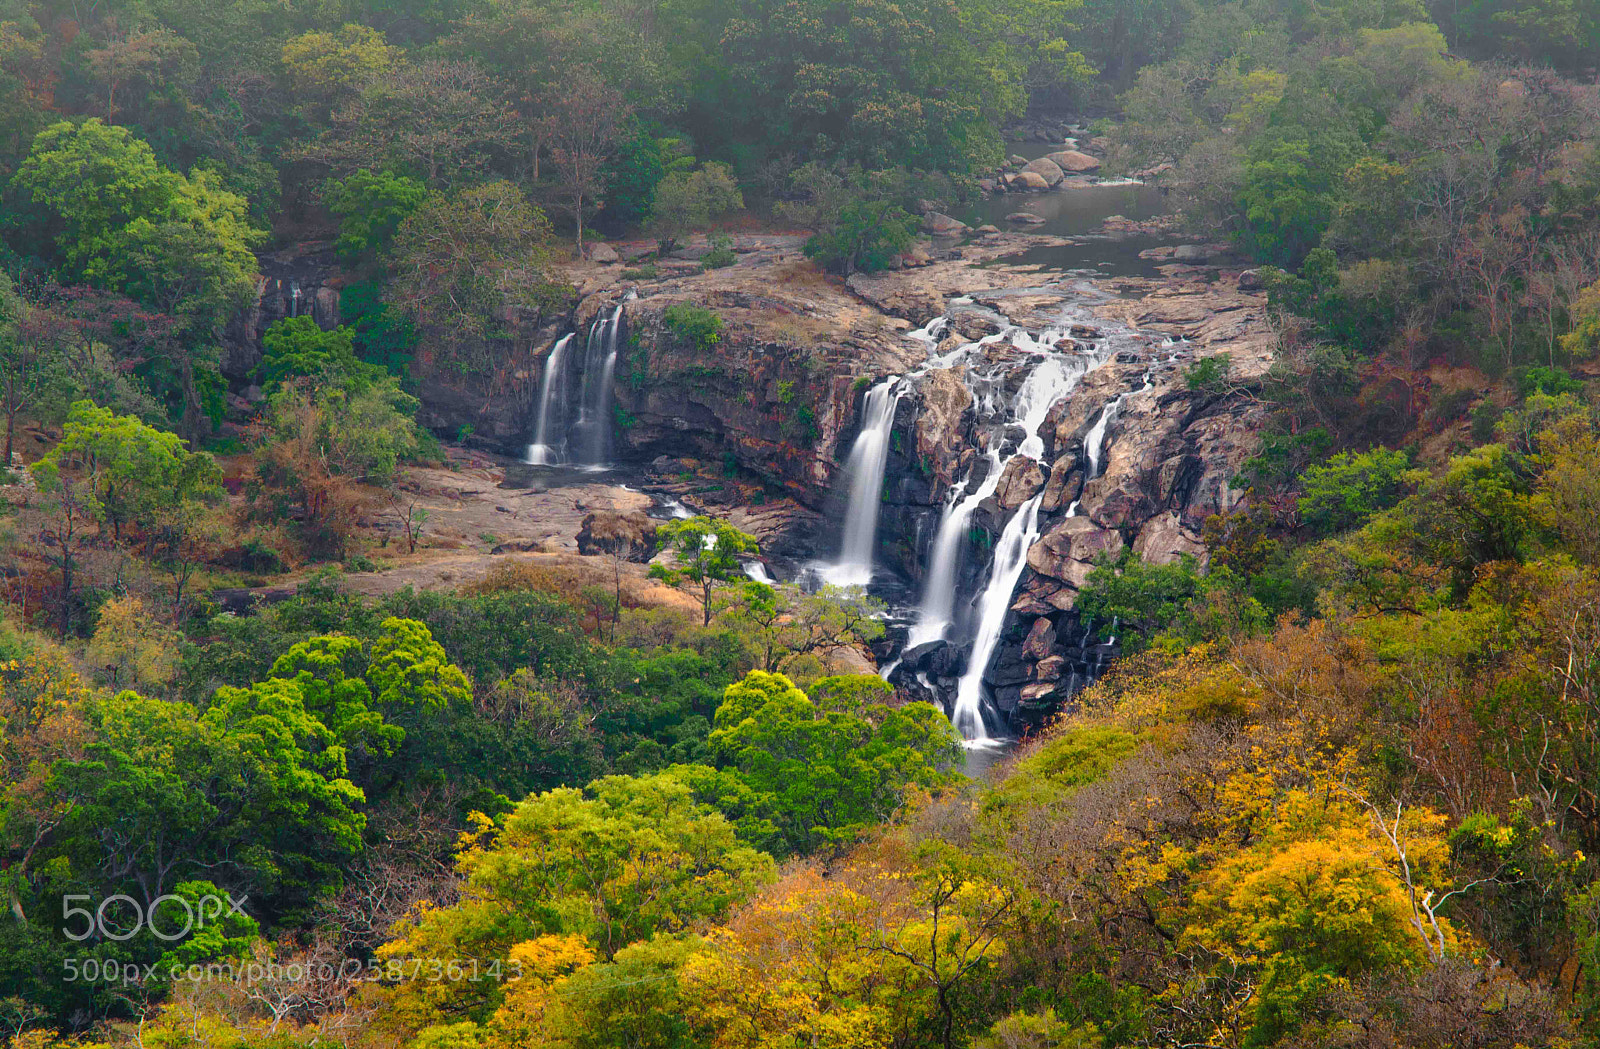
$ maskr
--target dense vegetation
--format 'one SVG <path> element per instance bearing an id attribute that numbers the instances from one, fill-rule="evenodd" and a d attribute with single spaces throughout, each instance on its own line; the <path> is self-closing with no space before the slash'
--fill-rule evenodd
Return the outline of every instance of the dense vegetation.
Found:
<path id="1" fill-rule="evenodd" d="M 0 0 L 0 406 L 6 417 L 0 700 L 0 1015 L 10 1048 L 294 1049 L 333 1042 L 356 1049 L 1224 1046 L 1574 1046 L 1600 1033 L 1600 130 L 1597 5 L 1583 0 L 788 0 L 626 4 L 505 0 Z M 403 476 L 449 453 L 416 419 L 429 381 L 505 385 L 573 298 L 562 267 L 595 231 L 653 240 L 662 256 L 715 227 L 803 224 L 816 262 L 836 272 L 882 268 L 912 242 L 919 205 L 963 201 L 1002 158 L 1004 126 L 1030 112 L 1098 118 L 1114 162 L 1169 189 L 1189 224 L 1255 259 L 1281 340 L 1273 373 L 1244 385 L 1219 357 L 1189 372 L 1189 395 L 1266 404 L 1271 426 L 1237 481 L 1246 501 L 1207 523 L 1208 560 L 1149 566 L 1129 552 L 1093 570 L 1080 610 L 1122 623 L 1128 656 L 991 780 L 971 783 L 944 715 L 850 669 L 884 629 L 866 594 L 744 582 L 754 538 L 709 517 L 662 526 L 655 576 L 688 604 L 644 607 L 620 552 L 589 572 L 517 560 L 456 591 L 360 596 L 341 579 L 420 541 L 427 514 Z M 339 328 L 296 315 L 271 326 L 252 375 L 222 375 L 229 328 L 255 299 L 259 252 L 314 236 L 332 241 L 343 268 Z M 218 587 L 258 588 L 291 568 L 302 571 L 292 598 L 239 616 L 214 603 Z M 726 334 L 715 310 L 680 303 L 663 320 L 675 339 L 709 353 Z"/>

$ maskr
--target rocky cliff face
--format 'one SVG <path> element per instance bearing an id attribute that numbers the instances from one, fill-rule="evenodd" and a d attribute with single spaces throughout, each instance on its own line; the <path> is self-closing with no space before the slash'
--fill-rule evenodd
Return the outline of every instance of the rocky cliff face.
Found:
<path id="1" fill-rule="evenodd" d="M 343 278 L 330 242 L 305 242 L 258 256 L 257 296 L 254 305 L 236 318 L 225 333 L 222 373 L 240 387 L 250 385 L 262 355 L 261 337 L 272 324 L 286 317 L 310 316 L 325 330 L 341 324 L 339 304 Z"/>
<path id="2" fill-rule="evenodd" d="M 914 375 L 895 415 L 880 514 L 878 559 L 916 586 L 927 574 L 934 536 L 953 486 L 971 493 L 985 480 L 987 441 L 1005 450 L 1004 473 L 973 514 L 956 577 L 958 623 L 987 579 L 992 546 L 1017 509 L 1038 497 L 1038 524 L 987 680 L 995 702 L 1015 722 L 1034 720 L 1094 674 L 1113 649 L 1072 608 L 1096 557 L 1130 546 L 1151 561 L 1205 553 L 1199 537 L 1205 517 L 1227 511 L 1239 496 L 1229 482 L 1253 448 L 1262 412 L 1249 396 L 1189 390 L 1183 372 L 1198 358 L 1228 353 L 1234 388 L 1246 388 L 1266 372 L 1273 347 L 1262 296 L 1223 264 L 1170 266 L 1167 278 L 1058 281 L 1004 262 L 1003 257 L 1056 238 L 991 233 L 959 247 L 945 244 L 928 264 L 837 282 L 823 277 L 801 256 L 799 237 L 743 237 L 735 266 L 703 273 L 692 259 L 658 261 L 655 279 L 623 279 L 619 266 L 582 262 L 570 271 L 581 297 L 565 328 L 582 335 L 596 316 L 623 307 L 614 383 L 616 457 L 656 466 L 658 477 L 683 479 L 696 504 L 725 514 L 788 497 L 811 512 L 790 517 L 790 556 L 827 556 L 836 549 L 843 472 L 868 386 L 889 375 Z M 471 424 L 479 443 L 518 457 L 528 440 L 542 362 L 561 330 L 551 329 L 508 392 L 486 395 L 471 377 L 455 383 L 432 380 L 422 387 L 423 422 L 446 434 Z M 1030 436 L 1019 427 L 994 427 L 1038 357 L 996 336 L 1012 327 L 1060 335 L 1059 348 L 1092 356 L 1097 364 L 1044 417 L 1037 454 L 1011 455 Z M 308 250 L 267 265 L 262 304 L 244 321 L 229 370 L 247 370 L 248 347 L 270 320 L 308 307 L 321 324 L 337 323 L 337 278 L 325 252 Z M 969 655 L 961 644 L 940 642 L 908 654 L 899 679 L 947 698 Z M 669 321 L 669 311 L 680 304 L 710 309 L 723 326 L 713 342 Z M 977 383 L 968 363 L 930 367 L 929 360 L 988 336 Z M 947 321 L 935 340 L 907 336 L 940 315 Z"/>

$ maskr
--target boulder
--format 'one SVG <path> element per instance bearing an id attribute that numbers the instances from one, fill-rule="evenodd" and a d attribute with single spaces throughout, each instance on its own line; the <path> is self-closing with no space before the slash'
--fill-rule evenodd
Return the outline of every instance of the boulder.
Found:
<path id="1" fill-rule="evenodd" d="M 1065 176 L 1060 166 L 1047 158 L 1041 158 L 1028 163 L 1023 169 L 1023 176 L 1031 173 L 1042 177 L 1048 187 L 1052 187 L 1060 183 Z"/>
<path id="2" fill-rule="evenodd" d="M 655 552 L 657 523 L 642 512 L 624 512 L 612 510 L 596 510 L 583 519 L 577 538 L 577 545 L 581 555 L 612 554 L 639 563 L 647 563 Z"/>
<path id="3" fill-rule="evenodd" d="M 1182 525 L 1180 517 L 1176 511 L 1169 510 L 1145 522 L 1132 546 L 1144 561 L 1154 564 L 1171 564 L 1187 554 L 1203 561 L 1206 551 L 1199 537 Z"/>
<path id="4" fill-rule="evenodd" d="M 1053 622 L 1048 618 L 1040 618 L 1035 620 L 1023 644 L 1022 651 L 1024 657 L 1035 661 L 1040 660 L 1052 654 L 1056 643 L 1056 631 Z"/>
<path id="5" fill-rule="evenodd" d="M 997 488 L 996 493 L 1000 506 L 1007 510 L 1014 510 L 1033 497 L 1045 485 L 1045 472 L 1038 462 L 1025 456 L 1016 456 L 1009 460 Z"/>
<path id="6" fill-rule="evenodd" d="M 1065 657 L 1058 655 L 1048 655 L 1039 659 L 1035 666 L 1034 674 L 1037 680 L 1043 682 L 1052 682 L 1060 680 L 1066 661 Z"/>
<path id="7" fill-rule="evenodd" d="M 1044 699 L 1053 693 L 1057 687 L 1056 682 L 1033 682 L 1022 687 L 1020 697 L 1023 701 L 1032 703 Z"/>
<path id="8" fill-rule="evenodd" d="M 1051 184 L 1044 176 L 1036 172 L 1026 170 L 1019 173 L 1014 177 L 1012 185 L 1025 191 L 1037 191 L 1049 189 Z"/>
<path id="9" fill-rule="evenodd" d="M 945 368 L 930 371 L 922 390 L 922 410 L 918 413 L 915 425 L 916 456 L 919 462 L 931 464 L 934 476 L 941 485 L 947 486 L 958 481 L 962 452 L 967 443 L 966 414 L 974 401 L 958 370 Z M 964 337 L 952 336 L 958 345 L 966 341 Z"/>
<path id="10" fill-rule="evenodd" d="M 1024 167 L 1028 164 L 1028 160 L 1024 157 L 1013 153 L 1008 159 L 1008 165 L 1016 167 Z"/>
<path id="11" fill-rule="evenodd" d="M 1046 155 L 1047 159 L 1053 163 L 1065 172 L 1083 173 L 1097 171 L 1101 165 L 1099 160 L 1085 153 L 1075 150 L 1063 150 Z"/>
<path id="12" fill-rule="evenodd" d="M 968 228 L 966 224 L 948 215 L 935 211 L 929 211 L 922 220 L 922 227 L 925 232 L 940 236 L 957 236 L 965 232 Z"/>
<path id="13" fill-rule="evenodd" d="M 591 262 L 604 265 L 614 264 L 620 262 L 620 257 L 615 249 L 605 242 L 593 242 L 586 247 L 586 254 Z"/>
<path id="14" fill-rule="evenodd" d="M 1102 553 L 1115 554 L 1125 545 L 1117 530 L 1101 527 L 1085 516 L 1064 518 L 1030 548 L 1027 557 L 1027 564 L 1040 574 L 1078 586 L 1086 579 L 1096 557 Z"/>
<path id="15" fill-rule="evenodd" d="M 1265 284 L 1258 270 L 1250 269 L 1241 272 L 1238 276 L 1237 285 L 1240 291 L 1252 292 L 1264 290 Z"/>
<path id="16" fill-rule="evenodd" d="M 986 235 L 999 233 L 1000 231 L 997 227 L 991 224 L 986 224 L 977 228 L 977 233 Z"/>
<path id="17" fill-rule="evenodd" d="M 984 193 L 989 194 L 994 193 L 998 187 L 998 182 L 992 178 L 981 178 L 976 181 L 978 189 Z"/>
<path id="18" fill-rule="evenodd" d="M 1208 256 L 1207 250 L 1201 245 L 1179 245 L 1174 251 L 1172 257 L 1179 261 L 1191 262 L 1204 261 Z"/>
<path id="19" fill-rule="evenodd" d="M 1007 214 L 1006 221 L 1013 223 L 1031 225 L 1037 225 L 1042 224 L 1047 221 L 1042 217 L 1035 214 L 1023 211 Z"/>
<path id="20" fill-rule="evenodd" d="M 1079 485 L 1080 474 L 1075 456 L 1063 455 L 1053 463 L 1041 505 L 1041 511 L 1045 513 L 1053 513 L 1066 506 L 1070 495 L 1075 494 Z"/>

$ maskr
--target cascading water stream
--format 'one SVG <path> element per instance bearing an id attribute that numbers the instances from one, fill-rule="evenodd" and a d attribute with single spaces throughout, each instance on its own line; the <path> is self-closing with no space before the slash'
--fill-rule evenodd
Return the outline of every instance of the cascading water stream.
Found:
<path id="1" fill-rule="evenodd" d="M 561 442 L 552 442 L 561 405 L 565 400 L 565 352 L 574 335 L 570 332 L 556 342 L 546 357 L 542 374 L 533 443 L 528 446 L 526 462 L 536 465 L 554 465 L 561 461 Z"/>
<path id="2" fill-rule="evenodd" d="M 979 601 L 979 619 L 972 652 L 967 667 L 960 680 L 951 716 L 952 723 L 970 744 L 981 744 L 990 740 L 984 718 L 983 679 L 998 644 L 1011 599 L 1026 563 L 1027 552 L 1039 535 L 1038 518 L 1043 495 L 1042 491 L 1022 505 L 1007 524 L 995 548 L 989 581 Z"/>
<path id="3" fill-rule="evenodd" d="M 1120 414 L 1124 401 L 1132 391 L 1126 391 L 1114 398 L 1105 405 L 1096 421 L 1084 438 L 1084 452 L 1089 465 L 1084 475 L 1084 485 L 1099 476 L 1107 434 L 1110 426 Z M 1153 389 L 1152 373 L 1147 370 L 1142 377 L 1142 386 L 1139 393 Z M 1077 513 L 1081 499 L 1074 499 L 1065 516 L 1074 517 Z"/>
<path id="4" fill-rule="evenodd" d="M 1043 456 L 1044 444 L 1040 431 L 1051 409 L 1072 391 L 1085 374 L 1105 361 L 1103 356 L 1067 355 L 1053 349 L 1059 334 L 1045 331 L 1038 339 L 1018 330 L 1006 333 L 1012 345 L 1034 353 L 1036 360 L 1010 408 L 1010 421 L 1024 429 L 1024 439 L 1009 456 L 1000 456 L 998 431 L 990 435 L 984 480 L 973 490 L 947 502 L 930 553 L 928 572 L 917 618 L 908 635 L 907 648 L 943 638 L 954 621 L 957 565 L 973 516 L 980 505 L 994 495 L 1011 459 L 1020 456 L 1038 460 Z M 989 579 L 978 600 L 978 631 L 952 714 L 952 721 L 968 740 L 982 741 L 989 738 L 982 718 L 982 678 L 994 654 L 1011 596 L 1025 566 L 1027 549 L 1037 537 L 1041 492 L 1013 515 L 996 546 Z M 994 341 L 992 337 L 973 347 Z"/>
<path id="5" fill-rule="evenodd" d="M 845 473 L 849 481 L 849 494 L 839 560 L 821 573 L 825 581 L 836 586 L 866 585 L 871 579 L 881 495 L 895 413 L 905 387 L 899 376 L 875 384 L 865 396 L 861 429 L 852 447 Z"/>
<path id="6" fill-rule="evenodd" d="M 587 340 L 578 419 L 574 426 L 577 436 L 579 464 L 589 469 L 605 469 L 608 463 L 612 425 L 609 417 L 612 382 L 615 370 L 618 338 L 623 307 L 620 303 L 610 316 L 603 320 L 597 316 L 591 327 Z"/>

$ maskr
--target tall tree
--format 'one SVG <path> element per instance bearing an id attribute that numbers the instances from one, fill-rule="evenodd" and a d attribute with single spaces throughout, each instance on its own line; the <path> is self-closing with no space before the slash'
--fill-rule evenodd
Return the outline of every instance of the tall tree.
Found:
<path id="1" fill-rule="evenodd" d="M 605 81 L 591 66 L 581 66 L 573 70 L 544 98 L 556 177 L 556 197 L 575 223 L 575 241 L 580 255 L 583 248 L 584 222 L 586 211 L 598 206 L 603 188 L 602 172 L 629 111 L 620 91 Z"/>

